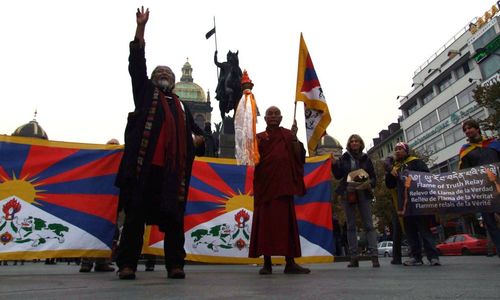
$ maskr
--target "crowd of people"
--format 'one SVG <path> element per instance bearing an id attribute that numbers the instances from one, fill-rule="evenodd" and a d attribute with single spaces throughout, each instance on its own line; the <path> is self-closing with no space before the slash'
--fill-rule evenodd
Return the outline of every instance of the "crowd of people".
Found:
<path id="1" fill-rule="evenodd" d="M 168 279 L 182 279 L 186 276 L 184 269 L 186 253 L 184 249 L 184 214 L 194 156 L 200 154 L 206 133 L 196 125 L 189 110 L 173 92 L 176 77 L 168 66 L 157 66 L 148 79 L 146 67 L 144 35 L 150 12 L 141 7 L 136 14 L 137 25 L 134 39 L 130 44 L 129 71 L 132 81 L 132 87 L 135 110 L 129 114 L 125 134 L 125 148 L 115 183 L 120 189 L 119 208 L 124 210 L 125 218 L 116 257 L 119 278 L 126 280 L 135 279 L 142 248 L 145 224 L 155 224 L 165 233 L 164 248 L 165 265 Z M 282 118 L 280 109 L 272 105 L 265 112 L 266 131 L 257 134 L 260 162 L 256 165 L 254 173 L 254 207 L 249 256 L 255 258 L 263 256 L 264 262 L 259 275 L 271 275 L 273 271 L 272 256 L 283 256 L 286 262 L 284 274 L 309 274 L 311 270 L 296 264 L 295 258 L 302 256 L 293 196 L 307 193 L 304 182 L 305 149 L 297 137 L 297 127 L 295 122 L 290 130 L 280 126 Z M 364 151 L 364 140 L 358 134 L 352 134 L 347 141 L 346 152 L 337 160 L 333 160 L 332 173 L 339 183 L 336 189 L 346 217 L 345 232 L 350 257 L 349 268 L 357 268 L 360 264 L 360 256 L 356 215 L 358 210 L 366 239 L 366 253 L 371 259 L 372 267 L 380 267 L 377 248 L 377 233 L 373 223 L 372 203 L 377 180 L 373 162 Z M 393 245 L 393 255 L 392 264 L 408 266 L 422 266 L 424 254 L 431 266 L 441 265 L 429 223 L 435 217 L 430 215 L 407 215 L 405 195 L 407 185 L 400 175 L 406 171 L 430 172 L 422 158 L 413 155 L 407 143 L 400 142 L 395 145 L 394 154 L 385 161 L 385 183 L 393 195 L 392 233 Z M 500 162 L 500 149 L 498 140 L 483 138 L 478 122 L 468 119 L 463 125 L 463 130 L 469 142 L 460 151 L 460 168 L 466 168 Z M 500 257 L 500 231 L 493 212 L 482 212 L 482 218 Z M 105 272 L 114 271 L 108 259 L 82 258 L 80 272 L 99 271 Z M 402 262 L 401 239 L 403 231 L 407 238 L 410 249 L 408 260 Z M 155 264 L 154 257 L 148 257 L 146 271 L 153 271 Z"/>

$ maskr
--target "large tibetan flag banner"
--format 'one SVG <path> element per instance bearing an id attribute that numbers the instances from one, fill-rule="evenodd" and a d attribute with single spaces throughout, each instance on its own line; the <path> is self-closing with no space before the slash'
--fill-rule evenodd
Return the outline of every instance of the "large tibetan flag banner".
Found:
<path id="1" fill-rule="evenodd" d="M 58 257 L 109 257 L 116 225 L 116 217 L 118 201 L 118 189 L 114 187 L 114 181 L 123 150 L 121 146 L 55 142 L 31 138 L 0 136 L 0 260 L 49 258 Z"/>
<path id="2" fill-rule="evenodd" d="M 185 217 L 185 247 L 188 260 L 211 263 L 259 263 L 262 259 L 248 258 L 248 251 L 251 233 L 253 210 L 253 168 L 249 166 L 237 165 L 235 160 L 223 159 L 197 158 L 194 163 Z M 328 262 L 333 261 L 332 211 L 330 202 L 332 189 L 331 180 L 331 161 L 329 155 L 307 158 L 304 177 L 307 190 L 306 196 L 295 198 L 295 204 L 301 244 L 302 257 L 296 260 L 303 263 Z M 146 229 L 143 253 L 163 255 L 163 234 L 159 232 L 157 227 L 153 226 Z"/>
<path id="3" fill-rule="evenodd" d="M 309 155 L 313 154 L 322 136 L 326 134 L 326 130 L 331 121 L 331 117 L 329 111 L 327 103 L 308 50 L 301 32 L 300 40 L 296 93 L 296 101 L 300 101 L 304 102 L 305 123 Z"/>

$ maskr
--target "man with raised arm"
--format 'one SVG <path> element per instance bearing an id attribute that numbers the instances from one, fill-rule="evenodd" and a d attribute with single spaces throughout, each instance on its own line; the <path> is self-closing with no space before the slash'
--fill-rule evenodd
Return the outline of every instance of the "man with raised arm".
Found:
<path id="1" fill-rule="evenodd" d="M 117 176 L 116 185 L 121 188 L 120 199 L 126 213 L 117 260 L 120 279 L 135 279 L 135 273 L 142 247 L 145 224 L 157 224 L 165 234 L 164 247 L 166 268 L 168 273 L 168 278 L 181 279 L 186 277 L 183 269 L 185 260 L 183 220 L 190 175 L 195 153 L 195 148 L 203 143 L 203 131 L 196 126 L 189 111 L 173 92 L 175 84 L 175 75 L 168 66 L 159 66 L 154 69 L 149 80 L 146 69 L 144 31 L 150 12 L 142 7 L 136 13 L 137 27 L 134 40 L 130 44 L 129 71 L 131 78 L 135 110 L 129 114 L 125 135 L 125 149 Z"/>

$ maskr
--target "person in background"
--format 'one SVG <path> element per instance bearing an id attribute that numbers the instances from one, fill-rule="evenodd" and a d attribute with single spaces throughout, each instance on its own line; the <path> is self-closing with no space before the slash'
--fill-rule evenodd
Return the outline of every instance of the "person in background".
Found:
<path id="1" fill-rule="evenodd" d="M 392 165 L 387 168 L 391 171 L 386 173 L 385 180 L 386 186 L 390 189 L 396 189 L 398 200 L 398 214 L 403 217 L 403 223 L 410 248 L 410 258 L 402 264 L 406 266 L 416 266 L 423 265 L 422 256 L 422 246 L 421 239 L 422 239 L 425 252 L 431 266 L 440 266 L 439 255 L 435 245 L 434 237 L 429 228 L 430 223 L 434 217 L 430 215 L 406 215 L 406 207 L 407 203 L 404 201 L 406 191 L 405 182 L 401 176 L 404 171 L 409 171 L 430 172 L 424 161 L 414 156 L 410 155 L 410 150 L 408 144 L 400 142 L 395 145 L 394 161 Z"/>
<path id="2" fill-rule="evenodd" d="M 302 144 L 296 137 L 297 127 L 295 121 L 291 131 L 279 126 L 282 119 L 281 112 L 276 106 L 270 106 L 265 113 L 266 131 L 257 134 L 258 149 L 260 156 L 260 162 L 255 166 L 254 175 L 254 210 L 249 253 L 249 257 L 256 258 L 264 255 L 264 266 L 259 270 L 259 274 L 264 275 L 272 274 L 272 263 L 271 256 L 285 256 L 286 262 L 284 274 L 309 274 L 310 269 L 299 266 L 293 258 L 301 256 L 301 249 L 293 195 L 304 195 L 306 191 L 303 178 L 305 158 L 305 150 Z"/>
<path id="3" fill-rule="evenodd" d="M 460 169 L 470 168 L 488 164 L 496 163 L 500 162 L 500 140 L 493 138 L 486 138 L 482 136 L 479 124 L 476 120 L 468 119 L 463 123 L 462 128 L 468 142 L 461 147 L 459 154 L 460 160 L 459 165 Z M 495 245 L 498 257 L 500 257 L 500 228 L 495 219 L 495 212 L 485 212 L 481 212 L 482 220 L 492 241 Z M 493 182 L 498 188 L 498 179 L 490 172 L 488 179 Z"/>
<path id="4" fill-rule="evenodd" d="M 356 222 L 356 209 L 360 214 L 366 236 L 367 252 L 370 255 L 373 267 L 381 267 L 378 259 L 377 240 L 377 235 L 373 223 L 372 204 L 374 197 L 372 190 L 376 184 L 376 177 L 373 164 L 371 160 L 366 153 L 363 153 L 364 143 L 361 136 L 354 134 L 349 137 L 346 148 L 347 150 L 338 161 L 333 161 L 332 167 L 333 173 L 336 179 L 340 180 L 336 193 L 340 195 L 346 218 L 347 226 L 347 234 L 350 257 L 350 262 L 347 267 L 359 267 L 359 249 Z M 354 178 L 350 178 L 354 171 L 360 175 L 353 175 Z"/>

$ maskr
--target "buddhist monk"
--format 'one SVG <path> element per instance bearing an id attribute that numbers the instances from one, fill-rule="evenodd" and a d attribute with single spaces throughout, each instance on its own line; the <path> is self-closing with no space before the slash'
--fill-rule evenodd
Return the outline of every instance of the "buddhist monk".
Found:
<path id="1" fill-rule="evenodd" d="M 272 267 L 271 256 L 285 256 L 287 262 L 283 273 L 290 274 L 307 274 L 311 271 L 296 264 L 294 258 L 301 256 L 300 242 L 294 204 L 294 195 L 305 195 L 305 185 L 303 180 L 305 157 L 305 150 L 302 143 L 296 138 L 297 128 L 295 121 L 291 131 L 280 126 L 282 118 L 280 110 L 276 106 L 271 106 L 266 110 L 265 119 L 267 126 L 266 131 L 257 134 L 258 148 L 260 156 L 260 163 L 255 167 L 254 176 L 254 207 L 253 220 L 250 244 L 249 257 L 257 257 L 264 256 L 264 267 L 259 270 L 259 274 L 264 275 L 272 274 Z"/>

